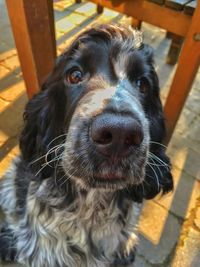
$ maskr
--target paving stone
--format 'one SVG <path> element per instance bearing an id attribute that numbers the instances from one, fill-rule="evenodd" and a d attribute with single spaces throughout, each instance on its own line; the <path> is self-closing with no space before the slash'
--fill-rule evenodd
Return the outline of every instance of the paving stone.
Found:
<path id="1" fill-rule="evenodd" d="M 190 126 L 190 128 L 188 132 L 187 131 L 187 136 L 185 137 L 187 137 L 193 141 L 194 141 L 196 145 L 200 144 L 200 136 L 199 131 L 200 121 L 200 117 L 195 117 L 195 120 L 193 122 Z"/>
<path id="2" fill-rule="evenodd" d="M 196 118 L 196 114 L 192 112 L 187 108 L 185 108 L 181 114 L 180 119 L 179 119 L 177 124 L 176 127 L 175 131 L 178 133 L 179 133 L 185 137 L 187 137 L 187 135 L 188 135 L 190 131 L 190 127 L 195 120 Z"/>
<path id="3" fill-rule="evenodd" d="M 181 126 L 181 123 L 178 125 L 177 126 L 172 140 L 175 139 L 174 143 L 176 140 L 180 140 L 178 141 L 179 143 L 182 139 L 185 144 L 184 146 L 190 147 L 190 148 L 198 153 L 200 152 L 200 138 L 199 131 L 200 121 L 200 117 L 199 117 L 192 112 L 190 111 L 188 111 L 188 117 L 191 117 L 191 121 L 188 127 L 183 123 Z M 184 111 L 186 110 L 185 108 Z M 181 121 L 183 122 L 183 120 Z M 180 124 L 180 128 L 179 126 Z"/>
<path id="4" fill-rule="evenodd" d="M 195 224 L 199 229 L 200 231 L 200 206 L 199 206 L 196 211 L 195 218 L 194 222 Z"/>
<path id="5" fill-rule="evenodd" d="M 194 87 L 193 85 L 192 91 L 191 91 L 185 104 L 186 108 L 190 109 L 193 113 L 200 115 L 200 104 L 199 106 L 200 100 L 200 91 L 194 88 Z M 198 80 L 196 83 L 196 87 L 197 85 L 199 89 L 200 87 L 200 83 Z"/>
<path id="6" fill-rule="evenodd" d="M 9 74 L 10 72 L 8 69 L 1 65 L 0 66 L 0 78 L 1 80 Z"/>
<path id="7" fill-rule="evenodd" d="M 6 88 L 4 88 L 4 89 L 1 93 L 0 98 L 4 100 L 9 102 L 13 101 L 18 98 L 23 94 L 26 94 L 25 85 L 23 80 L 19 81 L 18 83 L 14 83 L 14 84 Z"/>
<path id="8" fill-rule="evenodd" d="M 7 44 L 6 45 L 6 47 L 3 47 L 4 49 L 1 48 L 1 52 L 3 52 L 3 53 L 8 51 L 14 48 L 15 46 L 15 45 L 12 33 L 10 26 L 8 27 L 9 26 L 5 26 L 3 27 L 2 25 L 1 30 L 1 43 Z"/>
<path id="9" fill-rule="evenodd" d="M 3 65 L 8 68 L 12 71 L 18 70 L 18 69 L 20 66 L 19 60 L 17 55 L 15 55 L 11 57 L 6 59 L 3 61 L 2 62 Z"/>
<path id="10" fill-rule="evenodd" d="M 73 5 L 74 5 L 74 2 L 76 1 L 70 0 L 62 0 L 64 1 L 59 1 L 54 3 L 54 9 L 59 11 L 63 11 L 69 8 Z"/>
<path id="11" fill-rule="evenodd" d="M 3 92 L 16 83 L 20 82 L 22 79 L 22 77 L 18 75 L 13 72 L 7 72 L 7 73 L 5 76 L 6 70 L 5 72 L 1 74 L 5 75 L 0 79 L 0 93 L 2 93 Z M 18 70 L 19 72 L 19 69 Z M 16 70 L 15 71 L 16 73 Z"/>
<path id="12" fill-rule="evenodd" d="M 8 51 L 2 52 L 0 54 L 0 64 L 2 60 L 3 61 L 7 58 L 9 58 L 17 54 L 17 52 L 15 48 L 9 50 Z"/>
<path id="13" fill-rule="evenodd" d="M 198 72 L 195 78 L 193 86 L 191 91 L 190 94 L 190 95 L 194 94 L 192 93 L 197 90 L 198 91 L 200 91 L 200 72 Z"/>
<path id="14" fill-rule="evenodd" d="M 0 17 L 1 33 L 0 44 L 0 52 L 3 53 L 8 51 L 14 48 L 15 46 L 14 39 L 12 35 L 11 28 L 9 24 L 9 23 L 6 10 L 0 5 L 0 11 L 4 10 L 1 12 Z M 6 22 L 5 20 L 6 18 Z"/>
<path id="15" fill-rule="evenodd" d="M 139 223 L 140 237 L 138 248 L 138 254 L 145 258 L 150 264 L 156 264 L 159 266 L 165 262 L 175 246 L 178 239 L 179 234 L 181 226 L 180 225 L 175 217 L 168 213 L 168 211 L 162 207 L 152 201 L 146 201 Z"/>
<path id="16" fill-rule="evenodd" d="M 122 17 L 116 12 L 108 9 L 104 9 L 104 12 L 96 18 L 96 22 L 101 23 L 107 23 L 113 21 L 113 19 L 117 19 L 115 18 L 119 16 L 120 19 Z"/>
<path id="17" fill-rule="evenodd" d="M 150 267 L 153 265 L 151 265 L 144 260 L 143 258 L 138 255 L 137 254 L 133 265 L 128 266 L 131 267 Z"/>
<path id="18" fill-rule="evenodd" d="M 0 177 L 4 176 L 3 175 L 9 167 L 14 158 L 18 155 L 19 155 L 19 148 L 17 144 L 18 143 L 18 139 L 10 139 L 6 144 L 7 147 L 3 147 L 5 148 L 1 149 L 0 158 Z M 6 152 L 5 150 L 8 148 L 8 149 Z M 13 141 L 13 145 L 12 143 Z M 3 158 L 2 156 L 3 154 Z M 12 146 L 9 146 L 10 145 Z"/>
<path id="19" fill-rule="evenodd" d="M 67 16 L 72 13 L 72 11 L 68 9 L 63 11 L 58 11 L 54 9 L 54 17 L 55 23 L 58 22 L 58 21 L 66 16 Z"/>
<path id="20" fill-rule="evenodd" d="M 172 80 L 174 73 L 174 71 L 172 67 L 166 64 L 165 63 L 163 60 L 161 60 L 155 56 L 155 65 L 159 80 L 160 87 L 160 91 L 163 96 L 167 96 L 171 85 Z M 156 54 L 156 50 L 154 50 L 154 54 Z"/>
<path id="21" fill-rule="evenodd" d="M 200 151 L 200 137 L 198 133 L 199 133 L 200 117 L 197 116 L 190 111 L 189 111 L 186 109 L 183 111 L 187 110 L 185 114 L 187 113 L 188 119 L 189 122 L 190 120 L 190 124 L 186 119 L 186 123 L 185 124 L 183 119 L 179 121 L 175 130 L 172 138 L 168 147 L 168 151 L 170 151 L 170 149 L 172 149 L 174 143 L 180 146 L 182 146 L 182 142 L 184 147 L 187 147 L 197 152 L 198 154 Z M 190 118 L 191 116 L 191 120 Z"/>
<path id="22" fill-rule="evenodd" d="M 0 129 L 0 146 L 2 146 L 9 138 L 10 137 L 6 134 Z"/>
<path id="23" fill-rule="evenodd" d="M 183 219 L 185 219 L 189 218 L 191 210 L 195 208 L 197 199 L 200 197 L 200 182 L 199 182 L 189 175 L 184 173 L 183 171 L 177 168 L 173 168 L 172 172 L 173 176 L 174 184 L 174 189 L 173 193 L 170 193 L 164 196 L 162 196 L 155 200 L 156 203 L 164 207 L 168 210 L 169 210 L 174 214 L 179 217 Z"/>
<path id="24" fill-rule="evenodd" d="M 67 20 L 67 18 L 63 18 L 65 19 L 62 19 L 57 22 L 56 23 L 56 27 L 60 32 L 64 32 L 72 30 L 75 26 L 76 25 Z"/>
<path id="25" fill-rule="evenodd" d="M 57 40 L 64 35 L 64 32 L 60 31 L 57 27 L 56 29 L 56 33 L 55 31 L 56 36 L 56 40 Z"/>
<path id="26" fill-rule="evenodd" d="M 177 249 L 175 258 L 172 264 L 172 267 L 199 267 L 200 265 L 200 232 L 192 228 L 190 228 L 188 233 L 187 235 L 182 242 L 182 246 L 181 244 Z"/>
<path id="27" fill-rule="evenodd" d="M 180 138 L 179 135 L 177 139 L 175 134 L 173 137 L 169 145 L 168 150 L 168 154 L 170 158 L 173 163 L 173 165 L 180 169 L 182 169 L 187 173 L 197 179 L 200 180 L 200 163 L 199 159 L 200 157 L 200 153 L 190 148 L 188 145 L 187 139 L 183 138 L 184 137 Z"/>
<path id="28" fill-rule="evenodd" d="M 86 21 L 86 17 L 80 14 L 75 14 L 77 15 L 71 14 L 70 15 L 66 17 L 66 21 L 72 23 L 74 25 L 80 25 L 85 19 Z"/>
<path id="29" fill-rule="evenodd" d="M 5 110 L 8 105 L 9 105 L 9 103 L 5 101 L 0 98 L 0 113 L 3 112 L 3 110 Z M 1 115 L 2 114 L 0 114 L 0 115 Z"/>
<path id="30" fill-rule="evenodd" d="M 20 95 L 14 102 L 10 103 L 6 103 L 0 99 L 0 104 L 2 103 L 1 107 L 2 110 L 0 116 L 0 121 L 1 129 L 6 135 L 10 137 L 18 135 L 18 134 L 21 130 L 22 124 L 22 120 L 23 116 L 22 116 L 25 104 L 27 101 L 27 97 L 24 93 L 23 95 Z"/>
<path id="31" fill-rule="evenodd" d="M 76 9 L 76 13 L 78 13 L 84 15 L 85 17 L 89 17 L 95 14 L 96 12 L 96 4 L 90 3 L 85 3 L 85 4 L 77 8 Z"/>

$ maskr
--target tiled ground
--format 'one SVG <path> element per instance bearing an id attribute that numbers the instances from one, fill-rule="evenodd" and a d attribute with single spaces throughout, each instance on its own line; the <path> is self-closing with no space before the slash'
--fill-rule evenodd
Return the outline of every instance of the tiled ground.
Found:
<path id="1" fill-rule="evenodd" d="M 160 199 L 146 202 L 139 221 L 140 237 L 140 242 L 137 256 L 134 267 L 200 267 L 200 159 L 200 139 L 199 135 L 200 117 L 200 71 L 197 76 L 191 92 L 183 111 L 168 149 L 168 153 L 172 160 L 175 185 L 175 189 L 173 193 Z M 9 165 L 12 158 L 18 153 L 17 140 L 22 124 L 22 112 L 27 99 L 16 51 L 7 14 L 4 0 L 0 0 L 0 75 L 0 144 L 1 148 L 0 153 L 0 175 L 4 172 Z M 112 21 L 130 23 L 128 19 L 117 13 L 107 10 L 100 16 L 96 14 L 95 5 L 88 3 L 83 3 L 79 5 L 74 4 L 74 1 L 69 0 L 67 1 L 57 1 L 55 5 L 56 31 L 57 36 L 58 54 L 65 48 L 70 40 L 81 30 L 95 22 L 108 22 Z M 143 23 L 144 40 L 155 48 L 156 66 L 160 78 L 162 99 L 164 103 L 173 75 L 174 68 L 165 64 L 165 59 L 169 44 L 169 40 L 165 39 L 165 32 L 162 30 Z M 15 264 L 9 265 L 4 263 L 0 267 L 13 266 L 18 266 Z"/>

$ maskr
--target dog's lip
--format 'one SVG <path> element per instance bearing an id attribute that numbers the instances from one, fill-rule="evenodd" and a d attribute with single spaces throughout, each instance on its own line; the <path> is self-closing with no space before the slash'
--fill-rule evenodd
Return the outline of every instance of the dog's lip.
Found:
<path id="1" fill-rule="evenodd" d="M 106 180 L 110 181 L 125 180 L 126 178 L 126 177 L 119 174 L 113 173 L 108 173 L 104 174 L 101 174 L 95 175 L 95 179 L 100 180 Z"/>

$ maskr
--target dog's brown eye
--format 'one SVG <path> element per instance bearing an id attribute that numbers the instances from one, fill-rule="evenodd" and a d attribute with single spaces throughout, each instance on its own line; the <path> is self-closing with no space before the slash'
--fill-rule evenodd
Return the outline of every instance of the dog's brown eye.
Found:
<path id="1" fill-rule="evenodd" d="M 144 94 L 147 93 L 148 89 L 148 81 L 144 78 L 140 78 L 142 79 L 138 79 L 136 82 L 137 87 L 139 88 L 140 92 Z"/>
<path id="2" fill-rule="evenodd" d="M 76 69 L 77 70 L 73 70 L 68 73 L 66 78 L 67 82 L 72 84 L 76 84 L 80 83 L 83 79 L 83 74 L 80 70 Z"/>

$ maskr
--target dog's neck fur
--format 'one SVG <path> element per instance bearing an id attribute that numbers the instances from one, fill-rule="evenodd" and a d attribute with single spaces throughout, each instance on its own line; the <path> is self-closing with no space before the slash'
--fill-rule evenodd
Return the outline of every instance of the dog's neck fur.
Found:
<path id="1" fill-rule="evenodd" d="M 73 196 L 67 198 L 67 192 L 60 191 L 55 185 L 55 179 L 52 177 L 40 182 L 36 181 L 30 182 L 27 199 L 26 211 L 18 222 L 13 228 L 18 228 L 20 236 L 19 241 L 17 245 L 19 253 L 18 258 L 21 263 L 29 264 L 27 260 L 30 260 L 34 256 L 34 262 L 31 267 L 45 266 L 44 267 L 54 266 L 101 267 L 109 266 L 107 262 L 111 263 L 116 256 L 116 253 L 121 254 L 128 254 L 138 240 L 134 233 L 139 211 L 139 205 L 134 206 L 130 200 L 126 199 L 121 200 L 120 195 L 115 192 L 108 192 L 96 189 L 92 189 L 87 192 L 74 192 Z M 70 191 L 74 191 L 72 182 Z M 52 257 L 50 257 L 49 250 L 51 250 Z M 44 258 L 46 266 L 43 264 Z"/>
<path id="2" fill-rule="evenodd" d="M 76 192 L 70 196 L 73 191 L 73 184 L 70 185 L 69 192 L 60 190 L 55 184 L 54 177 L 40 181 L 29 181 L 27 175 L 28 171 L 19 157 L 13 164 L 0 184 L 0 204 L 6 213 L 7 221 L 13 236 L 13 245 L 16 249 L 17 253 L 16 258 L 18 262 L 23 263 L 27 266 L 36 267 L 40 266 L 45 267 L 61 267 L 65 266 L 88 267 L 109 267 L 116 256 L 123 257 L 129 254 L 134 248 L 136 241 L 137 243 L 136 228 L 140 208 L 140 205 L 135 204 L 126 198 L 121 197 L 119 193 L 110 193 L 101 191 L 96 189 L 92 189 L 88 192 Z"/>

